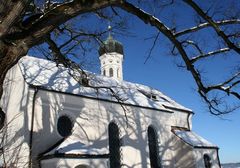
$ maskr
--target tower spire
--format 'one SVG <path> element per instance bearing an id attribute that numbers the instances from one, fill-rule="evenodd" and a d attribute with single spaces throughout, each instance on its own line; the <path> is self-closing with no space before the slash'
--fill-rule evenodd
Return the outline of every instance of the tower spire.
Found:
<path id="1" fill-rule="evenodd" d="M 108 27 L 108 31 L 109 35 L 108 38 L 112 38 L 112 27 L 110 22 L 109 20 Z"/>
<path id="2" fill-rule="evenodd" d="M 123 47 L 121 43 L 114 39 L 113 40 L 112 33 L 112 28 L 109 21 L 108 30 L 108 38 L 100 45 L 99 50 L 99 56 L 101 67 L 101 73 L 102 75 L 112 77 L 116 79 L 121 80 L 123 79 L 122 65 L 123 61 Z"/>

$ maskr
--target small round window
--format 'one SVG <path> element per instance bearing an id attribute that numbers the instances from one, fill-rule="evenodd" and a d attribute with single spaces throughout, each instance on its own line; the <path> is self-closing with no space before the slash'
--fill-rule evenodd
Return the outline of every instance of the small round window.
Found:
<path id="1" fill-rule="evenodd" d="M 72 131 L 73 125 L 73 124 L 70 118 L 69 117 L 64 115 L 64 116 L 59 117 L 57 124 L 57 128 L 58 132 L 62 137 L 66 137 L 70 135 Z"/>

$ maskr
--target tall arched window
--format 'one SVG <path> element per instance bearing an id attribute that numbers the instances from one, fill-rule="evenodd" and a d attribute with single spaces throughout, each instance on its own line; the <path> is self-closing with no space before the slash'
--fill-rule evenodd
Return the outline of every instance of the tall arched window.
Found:
<path id="1" fill-rule="evenodd" d="M 160 160 L 159 155 L 158 141 L 158 137 L 156 132 L 153 126 L 149 126 L 147 131 L 148 135 L 148 140 L 149 150 L 150 160 L 151 168 L 161 168 Z"/>
<path id="2" fill-rule="evenodd" d="M 204 154 L 204 160 L 205 168 L 211 168 L 211 158 L 208 156 L 210 155 Z"/>
<path id="3" fill-rule="evenodd" d="M 103 73 L 103 75 L 106 76 L 106 70 L 104 68 Z"/>
<path id="4" fill-rule="evenodd" d="M 5 119 L 5 114 L 2 109 L 1 107 L 0 110 L 0 130 L 3 128 Z"/>
<path id="5" fill-rule="evenodd" d="M 110 159 L 109 157 L 110 161 L 110 168 L 119 168 L 121 167 L 120 156 L 120 147 L 121 145 L 119 131 L 118 126 L 113 122 L 111 122 L 108 127 L 109 139 L 109 145 Z"/>
<path id="6" fill-rule="evenodd" d="M 112 77 L 113 77 L 113 69 L 111 67 L 109 70 L 109 76 Z"/>

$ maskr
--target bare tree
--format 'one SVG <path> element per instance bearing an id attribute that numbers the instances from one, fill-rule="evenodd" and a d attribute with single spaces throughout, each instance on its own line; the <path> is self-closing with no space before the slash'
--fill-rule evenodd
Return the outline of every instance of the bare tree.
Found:
<path id="1" fill-rule="evenodd" d="M 133 1 L 121 0 L 63 0 L 59 1 L 45 0 L 0 0 L 0 95 L 1 97 L 3 91 L 2 89 L 3 81 L 8 70 L 17 63 L 20 58 L 28 53 L 29 50 L 35 47 L 42 51 L 47 58 L 74 69 L 79 68 L 74 61 L 78 57 L 75 52 L 76 48 L 80 49 L 82 56 L 86 54 L 89 49 L 95 45 L 101 43 L 102 36 L 107 32 L 100 27 L 86 26 L 87 20 L 94 16 L 94 21 L 102 22 L 102 20 L 113 21 L 116 23 L 116 27 L 124 29 L 125 18 L 122 15 L 136 16 L 145 23 L 157 28 L 157 34 L 150 51 L 149 58 L 155 45 L 158 45 L 157 40 L 161 34 L 172 44 L 171 52 L 182 60 L 184 68 L 191 74 L 196 84 L 198 93 L 206 103 L 210 112 L 215 115 L 219 115 L 231 112 L 239 107 L 240 92 L 239 94 L 240 74 L 239 68 L 235 67 L 235 72 L 230 74 L 228 78 L 217 83 L 209 83 L 204 80 L 204 73 L 199 69 L 200 65 L 211 58 L 222 57 L 228 53 L 240 56 L 239 38 L 240 34 L 239 29 L 240 18 L 239 2 L 236 0 L 217 6 L 217 2 L 212 2 L 199 4 L 191 0 L 176 1 L 172 0 L 166 1 L 160 1 L 152 0 L 151 2 L 142 0 Z M 175 18 L 171 24 L 167 22 L 161 17 L 165 9 L 169 9 L 173 13 L 177 10 L 181 10 L 182 6 L 191 10 L 193 16 L 189 27 L 181 25 L 181 19 Z M 202 39 L 198 36 L 204 31 L 208 32 L 206 38 L 213 36 L 215 41 L 213 47 L 207 47 L 202 44 Z M 86 76 L 82 69 L 80 73 L 81 82 L 85 81 Z M 235 100 L 235 104 L 229 104 L 228 99 Z"/>

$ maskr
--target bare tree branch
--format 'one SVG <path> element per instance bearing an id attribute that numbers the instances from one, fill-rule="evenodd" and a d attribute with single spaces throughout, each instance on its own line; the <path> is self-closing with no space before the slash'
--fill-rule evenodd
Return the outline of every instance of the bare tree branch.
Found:
<path id="1" fill-rule="evenodd" d="M 235 50 L 239 55 L 240 53 L 240 48 L 235 45 L 234 43 L 229 40 L 227 35 L 223 32 L 215 21 L 204 12 L 203 11 L 196 3 L 191 0 L 184 0 L 184 2 L 193 8 L 201 17 L 205 19 L 216 32 L 225 42 L 229 48 Z"/>
<path id="2" fill-rule="evenodd" d="M 19 15 L 21 15 L 23 11 L 30 2 L 29 0 L 25 0 L 7 1 L 3 1 L 1 0 L 0 3 L 0 8 L 1 12 L 0 19 L 0 38 L 1 40 L 2 36 L 6 35 L 8 31 L 9 31 L 11 26 L 16 23 L 19 17 Z"/>
<path id="3" fill-rule="evenodd" d="M 200 54 L 204 54 L 203 53 L 198 44 L 197 45 L 194 41 L 188 40 L 184 41 L 181 43 L 184 45 L 185 44 L 193 46 L 196 50 L 197 48 L 197 50 Z"/>
<path id="4" fill-rule="evenodd" d="M 231 50 L 228 48 L 223 48 L 215 51 L 213 51 L 209 52 L 205 54 L 202 54 L 192 58 L 190 61 L 192 62 L 190 63 L 195 63 L 197 61 L 201 59 L 210 57 L 211 56 L 215 56 L 215 55 L 229 51 Z"/>
<path id="5" fill-rule="evenodd" d="M 156 43 L 159 37 L 160 33 L 161 32 L 158 32 L 154 40 L 152 47 L 151 47 L 148 55 L 144 62 L 145 65 L 146 63 L 151 56 L 153 50 L 156 45 Z"/>
<path id="6" fill-rule="evenodd" d="M 44 36 L 50 32 L 58 26 L 64 23 L 68 20 L 80 14 L 81 14 L 94 11 L 113 5 L 115 5 L 121 1 L 119 0 L 105 0 L 99 1 L 101 0 L 96 1 L 75 0 L 68 2 L 58 5 L 43 15 L 38 19 L 35 20 L 32 24 L 27 27 L 26 26 L 24 31 L 20 33 L 14 33 L 7 36 L 9 40 L 23 39 L 24 43 L 25 43 L 30 46 L 36 45 L 44 40 Z"/>
<path id="7" fill-rule="evenodd" d="M 200 24 L 196 26 L 183 30 L 175 33 L 176 38 L 177 37 L 191 33 L 196 32 L 204 28 L 210 27 L 211 25 L 210 23 L 206 22 L 201 24 Z M 240 19 L 233 19 L 229 20 L 225 20 L 219 21 L 215 21 L 215 24 L 219 26 L 227 25 L 232 24 L 240 24 Z"/>

